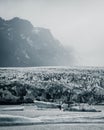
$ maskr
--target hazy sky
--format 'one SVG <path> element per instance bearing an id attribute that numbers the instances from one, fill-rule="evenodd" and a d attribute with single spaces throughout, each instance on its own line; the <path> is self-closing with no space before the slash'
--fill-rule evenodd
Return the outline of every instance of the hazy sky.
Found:
<path id="1" fill-rule="evenodd" d="M 71 46 L 73 49 L 78 61 L 78 65 L 83 65 L 100 66 L 104 66 L 104 57 L 103 59 L 104 53 L 104 0 L 0 0 L 0 16 L 6 19 L 9 19 L 15 17 L 15 16 L 27 19 L 31 21 L 34 26 L 39 26 L 47 28 L 49 28 L 57 39 L 59 39 L 63 45 L 67 46 Z"/>

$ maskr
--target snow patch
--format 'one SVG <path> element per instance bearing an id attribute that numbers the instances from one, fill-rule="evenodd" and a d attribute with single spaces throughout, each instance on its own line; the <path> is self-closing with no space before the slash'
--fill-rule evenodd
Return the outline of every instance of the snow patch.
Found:
<path id="1" fill-rule="evenodd" d="M 11 28 L 6 29 L 9 31 L 10 31 L 13 29 Z"/>
<path id="2" fill-rule="evenodd" d="M 23 51 L 23 52 L 25 56 L 25 58 L 30 59 L 29 55 L 25 52 L 27 51 Z"/>
<path id="3" fill-rule="evenodd" d="M 27 37 L 27 39 L 26 39 L 29 45 L 32 46 L 33 46 L 33 41 L 29 38 L 31 37 Z"/>
<path id="4" fill-rule="evenodd" d="M 30 58 L 28 54 L 25 54 L 25 56 L 27 59 L 31 59 Z"/>
<path id="5" fill-rule="evenodd" d="M 13 40 L 13 34 L 9 32 L 11 31 L 8 31 L 8 32 L 8 38 L 9 40 Z"/>
<path id="6" fill-rule="evenodd" d="M 8 36 L 10 36 L 10 33 L 8 33 Z"/>
<path id="7" fill-rule="evenodd" d="M 34 34 L 39 34 L 40 30 L 37 28 L 35 28 L 32 32 L 36 33 Z"/>
<path id="8" fill-rule="evenodd" d="M 27 38 L 23 35 L 25 34 L 20 34 L 20 35 L 22 39 L 26 39 Z"/>

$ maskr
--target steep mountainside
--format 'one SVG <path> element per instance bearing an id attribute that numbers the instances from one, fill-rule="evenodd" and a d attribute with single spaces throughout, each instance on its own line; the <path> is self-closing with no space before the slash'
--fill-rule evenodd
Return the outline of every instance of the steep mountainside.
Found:
<path id="1" fill-rule="evenodd" d="M 1 18 L 0 19 L 0 66 L 3 67 L 11 67 L 16 66 L 14 67 L 21 66 L 42 66 L 47 65 L 45 66 L 52 65 L 70 65 L 72 61 L 71 62 L 71 58 L 72 60 L 70 52 L 66 51 L 64 47 L 61 45 L 59 41 L 54 38 L 50 31 L 50 30 L 44 28 L 38 27 L 33 27 L 33 26 L 29 21 L 21 19 L 16 17 L 10 20 L 5 20 Z"/>

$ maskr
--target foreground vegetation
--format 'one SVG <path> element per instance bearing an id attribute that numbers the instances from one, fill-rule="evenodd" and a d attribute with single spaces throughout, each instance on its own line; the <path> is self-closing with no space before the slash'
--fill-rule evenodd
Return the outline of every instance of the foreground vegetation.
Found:
<path id="1" fill-rule="evenodd" d="M 104 101 L 104 69 L 102 68 L 13 68 L 9 69 L 0 69 L 0 104 L 12 104 L 27 103 L 32 102 L 35 100 L 50 102 L 63 103 L 74 103 L 72 102 L 79 103 L 83 103 L 96 104 L 100 103 Z"/>

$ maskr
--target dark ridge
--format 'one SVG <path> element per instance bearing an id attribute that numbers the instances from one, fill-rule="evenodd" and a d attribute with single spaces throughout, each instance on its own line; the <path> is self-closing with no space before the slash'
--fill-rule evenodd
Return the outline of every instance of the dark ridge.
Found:
<path id="1" fill-rule="evenodd" d="M 47 29 L 40 27 L 33 27 L 33 25 L 27 20 L 22 19 L 17 17 L 14 18 L 10 20 L 5 20 L 1 18 L 0 19 L 0 62 L 0 67 L 23 67 L 42 66 L 54 66 L 71 65 L 73 62 L 73 58 L 70 52 L 67 51 L 61 44 L 58 40 L 56 40 L 49 29 Z"/>

